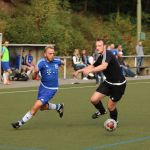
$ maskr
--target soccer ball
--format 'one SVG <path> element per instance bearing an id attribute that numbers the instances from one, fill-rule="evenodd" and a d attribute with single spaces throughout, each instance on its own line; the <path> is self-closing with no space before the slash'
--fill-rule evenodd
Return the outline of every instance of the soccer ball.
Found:
<path id="1" fill-rule="evenodd" d="M 111 132 L 115 130 L 117 127 L 117 122 L 113 119 L 107 119 L 104 123 L 104 127 L 107 131 Z"/>

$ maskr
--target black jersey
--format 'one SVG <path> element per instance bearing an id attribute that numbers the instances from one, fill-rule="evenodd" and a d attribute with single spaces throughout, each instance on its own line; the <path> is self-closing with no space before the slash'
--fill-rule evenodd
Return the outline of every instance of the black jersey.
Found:
<path id="1" fill-rule="evenodd" d="M 102 64 L 102 62 L 107 62 L 108 64 L 107 68 L 104 70 L 103 71 L 103 72 L 105 76 L 107 81 L 113 83 L 120 83 L 125 81 L 125 77 L 123 75 L 119 64 L 117 58 L 113 55 L 111 51 L 107 50 L 106 50 L 104 54 L 100 55 L 97 60 L 93 65 L 95 67 L 96 67 Z"/>

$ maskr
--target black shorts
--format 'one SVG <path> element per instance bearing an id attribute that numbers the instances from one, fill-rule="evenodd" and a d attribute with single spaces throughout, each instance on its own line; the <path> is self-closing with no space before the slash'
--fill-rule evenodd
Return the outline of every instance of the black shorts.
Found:
<path id="1" fill-rule="evenodd" d="M 126 85 L 126 83 L 125 83 L 121 85 L 112 85 L 108 83 L 105 81 L 103 82 L 102 82 L 98 88 L 97 87 L 96 91 L 103 94 L 107 96 L 111 96 L 109 97 L 113 100 L 112 101 L 116 102 L 120 100 L 123 95 L 125 91 Z"/>

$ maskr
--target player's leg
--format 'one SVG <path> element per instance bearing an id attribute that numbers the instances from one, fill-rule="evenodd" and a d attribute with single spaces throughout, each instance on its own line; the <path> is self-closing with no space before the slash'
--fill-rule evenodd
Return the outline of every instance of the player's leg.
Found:
<path id="1" fill-rule="evenodd" d="M 109 99 L 108 102 L 107 106 L 110 113 L 110 118 L 115 120 L 116 121 L 117 121 L 118 113 L 116 106 L 117 102 L 115 102 L 111 99 Z"/>
<path id="2" fill-rule="evenodd" d="M 104 114 L 106 114 L 106 111 L 102 103 L 102 99 L 106 96 L 103 94 L 98 92 L 94 92 L 94 93 L 91 98 L 91 102 L 98 111 L 95 112 L 92 116 L 93 119 L 95 119 Z"/>
<path id="3" fill-rule="evenodd" d="M 7 85 L 11 84 L 9 78 L 11 71 L 9 64 L 9 62 L 5 62 L 5 72 L 6 84 L 9 84 Z"/>
<path id="4" fill-rule="evenodd" d="M 50 102 L 55 95 L 57 91 L 57 88 L 56 90 L 52 89 L 47 89 L 41 85 L 40 88 L 38 95 L 38 99 L 40 99 L 43 103 L 43 105 L 40 110 L 55 110 L 60 114 L 58 115 L 62 118 L 63 116 L 64 104 L 58 103 L 60 104 L 55 104 Z"/>
<path id="5" fill-rule="evenodd" d="M 109 94 L 109 89 L 105 82 L 102 82 L 98 88 L 96 89 L 96 93 L 95 91 L 91 98 L 91 102 L 95 107 L 98 111 L 93 114 L 92 117 L 94 119 L 95 119 L 104 114 L 106 114 L 106 111 L 102 103 L 102 99 L 107 95 Z"/>
<path id="6" fill-rule="evenodd" d="M 126 85 L 126 83 L 123 84 L 118 86 L 119 85 L 113 85 L 111 86 L 110 99 L 108 101 L 108 105 L 107 106 L 110 113 L 110 118 L 111 118 L 117 121 L 118 117 L 118 112 L 116 106 L 118 101 L 120 101 L 125 91 Z"/>
<path id="7" fill-rule="evenodd" d="M 6 84 L 7 84 L 7 75 L 6 71 L 3 71 L 3 83 Z"/>
<path id="8" fill-rule="evenodd" d="M 9 77 L 12 72 L 10 68 L 10 66 L 7 70 L 7 83 L 10 84 L 11 84 L 10 79 L 9 81 Z"/>
<path id="9" fill-rule="evenodd" d="M 24 115 L 22 119 L 15 123 L 12 123 L 13 128 L 18 128 L 30 120 L 37 112 L 41 107 L 43 104 L 40 100 L 36 100 L 33 106 L 30 111 L 29 111 Z"/>
<path id="10" fill-rule="evenodd" d="M 4 71 L 3 76 L 3 83 L 6 85 L 12 84 L 11 83 L 9 80 L 9 75 L 10 75 L 9 71 Z"/>
<path id="11" fill-rule="evenodd" d="M 40 108 L 41 111 L 46 110 L 56 110 L 59 114 L 60 118 L 64 117 L 63 116 L 64 108 L 64 104 L 58 104 L 48 103 L 44 105 Z"/>
<path id="12" fill-rule="evenodd" d="M 3 83 L 7 85 L 8 83 L 9 85 L 9 79 L 8 81 L 10 68 L 9 65 L 9 63 L 7 62 L 2 62 L 3 74 Z"/>
<path id="13" fill-rule="evenodd" d="M 60 104 L 55 104 L 48 102 L 47 104 L 43 105 L 40 109 L 41 111 L 46 110 L 58 110 L 60 108 Z"/>

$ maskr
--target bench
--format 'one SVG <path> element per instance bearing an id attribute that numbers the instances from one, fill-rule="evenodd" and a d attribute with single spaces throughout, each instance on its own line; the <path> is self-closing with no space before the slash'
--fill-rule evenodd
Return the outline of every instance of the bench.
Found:
<path id="1" fill-rule="evenodd" d="M 140 75 L 150 75 L 150 66 L 141 66 L 140 69 Z"/>
<path id="2" fill-rule="evenodd" d="M 140 74 L 138 75 L 150 75 L 150 66 L 141 66 L 140 69 Z M 138 67 L 129 67 L 132 69 L 136 69 Z"/>

